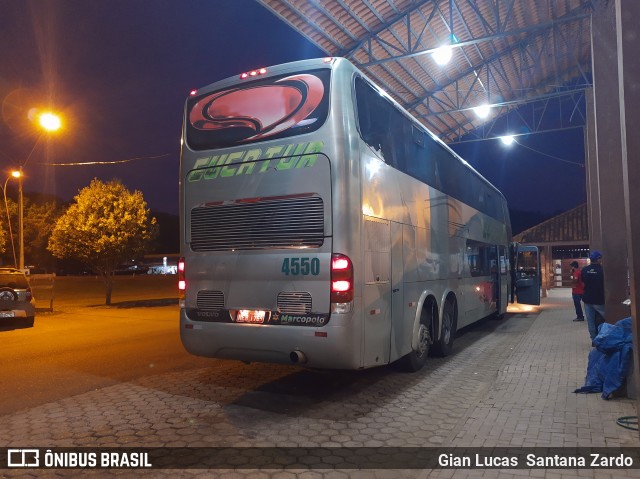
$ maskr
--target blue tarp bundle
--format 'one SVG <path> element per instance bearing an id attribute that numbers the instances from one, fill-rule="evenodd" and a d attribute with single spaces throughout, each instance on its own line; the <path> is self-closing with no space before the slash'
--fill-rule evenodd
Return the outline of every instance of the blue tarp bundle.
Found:
<path id="1" fill-rule="evenodd" d="M 620 320 L 614 324 L 604 323 L 599 327 L 598 334 L 593 341 L 594 349 L 589 353 L 587 373 L 584 386 L 574 391 L 576 393 L 587 393 L 602 392 L 603 399 L 610 399 L 613 393 L 623 385 L 631 365 L 632 357 L 632 328 L 631 317 Z"/>

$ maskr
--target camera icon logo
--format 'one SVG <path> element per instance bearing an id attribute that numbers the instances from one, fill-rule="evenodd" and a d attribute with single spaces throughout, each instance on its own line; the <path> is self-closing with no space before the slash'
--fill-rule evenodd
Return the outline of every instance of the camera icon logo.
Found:
<path id="1" fill-rule="evenodd" d="M 39 467 L 40 463 L 39 458 L 40 453 L 39 449 L 8 449 L 7 466 L 10 467 L 23 467 L 27 468 L 32 467 Z"/>

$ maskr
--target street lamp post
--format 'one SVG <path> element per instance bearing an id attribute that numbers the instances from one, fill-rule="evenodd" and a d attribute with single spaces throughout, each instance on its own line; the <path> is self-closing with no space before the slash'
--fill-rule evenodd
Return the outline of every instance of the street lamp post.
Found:
<path id="1" fill-rule="evenodd" d="M 12 171 L 12 176 L 18 179 L 18 206 L 19 228 L 19 269 L 23 271 L 25 267 L 24 260 L 24 212 L 23 189 L 23 165 L 27 162 L 26 162 L 20 164 L 19 170 L 15 171 Z M 43 112 L 38 117 L 38 122 L 41 128 L 48 132 L 53 132 L 58 130 L 63 126 L 59 116 L 50 112 Z"/>
<path id="2" fill-rule="evenodd" d="M 7 196 L 7 192 L 6 192 L 8 181 L 11 177 L 17 178 L 21 175 L 19 171 L 12 171 L 10 175 L 6 179 L 2 188 L 3 192 L 5 208 L 7 217 L 7 222 L 9 230 L 9 235 L 11 243 L 14 262 L 14 267 L 17 267 L 18 264 L 16 259 L 16 255 L 14 242 L 12 230 L 11 225 L 11 220 L 8 207 Z"/>
<path id="3" fill-rule="evenodd" d="M 19 171 L 12 172 L 12 175 L 18 179 L 18 205 L 19 227 L 19 269 L 24 272 L 24 228 L 23 217 L 24 213 L 23 192 L 23 180 L 22 167 L 21 165 Z"/>

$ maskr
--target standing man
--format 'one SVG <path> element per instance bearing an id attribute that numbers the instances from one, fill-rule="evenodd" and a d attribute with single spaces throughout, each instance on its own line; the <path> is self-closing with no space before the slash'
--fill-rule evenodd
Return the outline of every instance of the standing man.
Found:
<path id="1" fill-rule="evenodd" d="M 581 272 L 581 278 L 584 284 L 584 288 L 583 301 L 585 305 L 585 313 L 588 325 L 589 333 L 592 341 L 597 335 L 597 328 L 596 315 L 599 314 L 604 320 L 605 314 L 604 273 L 601 263 L 602 255 L 599 251 L 592 251 L 590 255 L 591 264 L 583 268 Z"/>
<path id="2" fill-rule="evenodd" d="M 571 268 L 572 290 L 572 297 L 574 304 L 576 314 L 576 318 L 572 321 L 584 321 L 584 317 L 582 308 L 581 303 L 583 297 L 584 291 L 584 284 L 581 278 L 581 271 L 579 268 L 579 263 L 576 261 L 572 261 L 570 264 Z"/>

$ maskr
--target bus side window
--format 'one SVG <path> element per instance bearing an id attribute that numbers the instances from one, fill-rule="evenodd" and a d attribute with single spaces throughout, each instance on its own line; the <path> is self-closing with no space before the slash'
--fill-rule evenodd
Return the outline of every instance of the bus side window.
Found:
<path id="1" fill-rule="evenodd" d="M 358 121 L 363 140 L 376 151 L 380 153 L 386 163 L 398 169 L 403 169 L 400 163 L 405 155 L 401 152 L 404 147 L 405 134 L 403 132 L 406 123 L 410 123 L 392 104 L 362 79 L 356 78 L 356 99 L 358 114 Z"/>
<path id="2" fill-rule="evenodd" d="M 492 267 L 495 263 L 495 253 L 492 253 L 490 245 L 476 241 L 468 239 L 466 244 L 467 258 L 470 273 L 472 277 L 481 276 L 488 276 L 492 271 Z"/>
<path id="3" fill-rule="evenodd" d="M 382 146 L 381 132 L 384 131 L 381 122 L 383 121 L 377 107 L 379 94 L 369 86 L 361 79 L 357 77 L 355 86 L 357 103 L 357 114 L 360 133 L 364 141 L 376 151 L 380 151 Z"/>
<path id="4" fill-rule="evenodd" d="M 390 102 L 364 81 L 356 77 L 355 90 L 358 121 L 361 135 L 364 141 L 375 150 L 381 153 L 385 162 L 397 169 L 438 189 L 440 185 L 437 165 L 433 147 L 434 142 L 427 133 L 415 125 Z M 439 147 L 436 154 L 441 154 Z"/>

